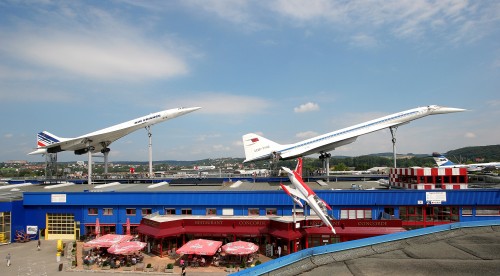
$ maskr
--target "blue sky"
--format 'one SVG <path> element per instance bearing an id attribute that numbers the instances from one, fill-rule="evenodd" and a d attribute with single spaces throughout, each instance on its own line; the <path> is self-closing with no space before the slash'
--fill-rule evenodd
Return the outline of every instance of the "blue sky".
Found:
<path id="1" fill-rule="evenodd" d="M 468 112 L 427 117 L 400 127 L 398 133 L 398 153 L 419 153 L 444 152 L 461 147 L 499 144 L 500 90 L 500 1 L 417 1 L 411 0 L 361 1 L 217 1 L 205 0 L 163 1 L 41 1 L 0 1 L 0 114 L 3 119 L 0 135 L 0 161 L 15 160 L 43 161 L 42 156 L 26 156 L 36 145 L 36 133 L 45 130 L 62 137 L 75 137 L 157 111 L 183 106 L 201 106 L 202 110 L 153 126 L 153 160 L 193 160 L 224 157 L 244 157 L 241 136 L 253 131 L 279 143 L 290 143 L 403 110 L 431 104 L 465 108 Z M 147 161 L 148 154 L 146 130 L 140 130 L 111 144 L 110 160 Z M 336 149 L 332 154 L 352 156 L 392 151 L 390 132 L 385 130 L 360 137 L 355 143 Z M 58 154 L 59 161 L 86 160 L 87 156 L 77 156 L 69 151 Z"/>

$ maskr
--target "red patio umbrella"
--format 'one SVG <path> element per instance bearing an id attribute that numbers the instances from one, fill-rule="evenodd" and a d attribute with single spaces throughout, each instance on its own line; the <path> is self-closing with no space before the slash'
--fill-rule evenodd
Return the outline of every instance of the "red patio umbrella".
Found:
<path id="1" fill-rule="evenodd" d="M 128 217 L 126 220 L 126 235 L 130 235 L 131 228 L 130 224 L 130 220 Z"/>
<path id="2" fill-rule="evenodd" d="M 222 242 L 221 241 L 217 241 L 201 239 L 196 239 L 198 240 L 192 240 L 188 242 L 178 249 L 176 251 L 177 254 L 185 254 L 206 255 L 211 256 L 215 254 L 222 244 Z"/>
<path id="3" fill-rule="evenodd" d="M 112 254 L 128 255 L 134 253 L 143 249 L 146 245 L 146 243 L 137 241 L 127 241 L 123 242 L 117 243 L 108 248 L 107 251 Z"/>
<path id="4" fill-rule="evenodd" d="M 131 240 L 133 237 L 129 235 L 128 235 L 107 234 L 107 235 L 102 236 L 90 241 L 87 242 L 82 246 L 87 247 L 110 247 L 115 244 Z"/>
<path id="5" fill-rule="evenodd" d="M 258 250 L 258 246 L 253 243 L 249 242 L 241 241 L 235 241 L 237 242 L 232 242 L 224 245 L 223 247 L 222 245 L 222 249 L 225 253 L 235 255 L 246 255 L 254 253 Z"/>
<path id="6" fill-rule="evenodd" d="M 100 230 L 100 225 L 99 220 L 100 219 L 96 218 L 95 229 L 96 237 L 99 237 L 101 233 Z"/>

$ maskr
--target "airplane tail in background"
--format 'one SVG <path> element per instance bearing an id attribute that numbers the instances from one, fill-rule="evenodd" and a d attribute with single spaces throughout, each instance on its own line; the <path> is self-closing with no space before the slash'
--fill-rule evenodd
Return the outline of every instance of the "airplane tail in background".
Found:
<path id="1" fill-rule="evenodd" d="M 42 131 L 37 134 L 37 147 L 45 147 L 49 145 L 63 141 L 64 139 L 57 136 L 46 131 Z"/>
<path id="2" fill-rule="evenodd" d="M 445 166 L 451 166 L 456 164 L 454 163 L 441 154 L 436 152 L 435 151 L 432 155 L 432 156 L 436 163 L 438 167 Z"/>
<path id="3" fill-rule="evenodd" d="M 65 141 L 68 138 L 62 138 L 50 133 L 46 131 L 42 131 L 37 134 L 37 149 L 34 151 L 27 154 L 30 155 L 46 154 L 48 149 L 44 148 L 53 144 Z"/>
<path id="4" fill-rule="evenodd" d="M 242 137 L 244 148 L 246 158 L 244 162 L 256 161 L 259 160 L 268 159 L 275 152 L 277 148 L 281 146 L 281 145 L 277 143 L 258 135 L 253 133 L 246 134 Z"/>
<path id="5" fill-rule="evenodd" d="M 302 157 L 298 158 L 297 159 L 297 163 L 296 167 L 294 171 L 300 176 L 302 177 L 302 172 L 303 162 Z"/>

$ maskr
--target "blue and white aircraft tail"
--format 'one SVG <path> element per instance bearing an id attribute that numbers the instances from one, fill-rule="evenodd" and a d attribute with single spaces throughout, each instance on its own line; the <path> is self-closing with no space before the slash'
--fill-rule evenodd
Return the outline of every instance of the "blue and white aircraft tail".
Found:
<path id="1" fill-rule="evenodd" d="M 454 163 L 440 153 L 434 152 L 432 156 L 436 163 L 439 168 L 467 168 L 468 172 L 481 171 L 487 168 L 491 168 L 496 169 L 500 168 L 500 162 L 479 163 L 469 164 L 458 164 Z"/>

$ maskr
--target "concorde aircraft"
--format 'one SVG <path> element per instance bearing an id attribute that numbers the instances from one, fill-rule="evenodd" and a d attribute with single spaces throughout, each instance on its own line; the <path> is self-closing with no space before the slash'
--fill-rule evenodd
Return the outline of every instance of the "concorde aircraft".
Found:
<path id="1" fill-rule="evenodd" d="M 107 163 L 107 156 L 110 150 L 108 147 L 111 143 L 139 129 L 149 127 L 155 124 L 175 118 L 200 109 L 202 107 L 181 107 L 179 108 L 169 109 L 144 116 L 122 123 L 74 138 L 65 138 L 59 137 L 46 131 L 39 132 L 37 135 L 37 149 L 29 154 L 32 155 L 36 154 L 57 153 L 63 151 L 73 151 L 77 155 L 89 153 L 89 164 L 91 153 L 103 152 L 105 163 Z M 91 166 L 89 166 L 89 178 L 91 173 Z"/>
<path id="2" fill-rule="evenodd" d="M 459 112 L 465 111 L 465 109 L 437 106 L 438 105 L 428 105 L 430 106 L 420 107 L 400 112 L 345 128 L 292 144 L 282 145 L 253 133 L 246 134 L 242 136 L 246 160 L 243 162 L 247 162 L 270 159 L 289 159 L 306 156 L 312 154 L 318 153 L 323 155 L 333 150 L 338 147 L 353 143 L 359 136 L 387 128 L 394 128 L 420 118 L 431 115 Z"/>
<path id="3" fill-rule="evenodd" d="M 286 167 L 282 167 L 283 170 L 287 172 L 289 178 L 293 186 L 291 187 L 286 185 L 280 184 L 281 188 L 298 204 L 303 207 L 301 200 L 304 200 L 314 211 L 320 218 L 327 227 L 335 234 L 336 234 L 335 230 L 330 222 L 330 218 L 328 215 L 327 210 L 333 210 L 329 205 L 316 195 L 316 194 L 303 180 L 301 176 L 302 172 L 302 158 L 298 158 L 297 163 L 296 169 L 293 171 Z"/>

